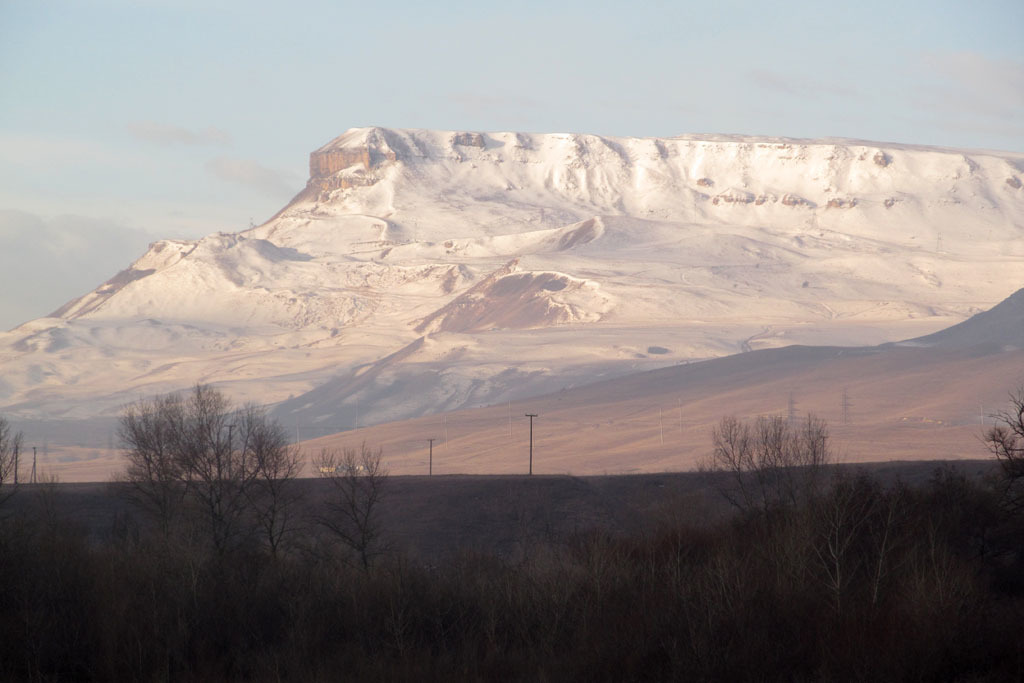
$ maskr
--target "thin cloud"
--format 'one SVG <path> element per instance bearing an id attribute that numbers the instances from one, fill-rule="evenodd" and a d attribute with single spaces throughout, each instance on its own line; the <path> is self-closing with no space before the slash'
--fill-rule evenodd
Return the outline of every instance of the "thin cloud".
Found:
<path id="1" fill-rule="evenodd" d="M 87 139 L 25 134 L 16 135 L 0 132 L 0 161 L 20 166 L 46 168 L 58 163 L 64 165 L 86 163 L 91 165 L 100 164 L 111 165 L 124 163 L 123 159 L 101 144 Z"/>
<path id="2" fill-rule="evenodd" d="M 534 109 L 540 107 L 540 101 L 526 96 L 512 95 L 493 95 L 477 93 L 467 93 L 463 92 L 448 95 L 443 98 L 452 102 L 469 112 L 487 114 L 495 112 L 503 112 L 509 109 Z"/>
<path id="3" fill-rule="evenodd" d="M 26 321 L 49 314 L 68 301 L 93 289 L 143 254 L 152 237 L 149 233 L 110 221 L 80 216 L 67 215 L 47 218 L 28 212 L 13 210 L 0 210 L 0 330 L 6 330 Z"/>
<path id="4" fill-rule="evenodd" d="M 1024 62 L 1008 59 L 993 59 L 974 52 L 957 52 L 924 55 L 923 65 L 933 81 L 918 87 L 917 99 L 923 106 L 934 107 L 950 112 L 967 115 L 981 115 L 1015 123 L 1020 121 L 1021 112 L 1024 108 Z"/>
<path id="5" fill-rule="evenodd" d="M 773 71 L 762 69 L 751 69 L 747 74 L 748 79 L 756 85 L 765 89 L 786 95 L 804 98 L 814 98 L 826 95 L 845 97 L 857 96 L 861 93 L 857 89 L 839 84 L 811 79 L 802 76 L 784 75 Z"/>
<path id="6" fill-rule="evenodd" d="M 285 196 L 296 191 L 295 184 L 291 179 L 291 175 L 277 170 L 268 168 L 254 161 L 250 160 L 227 158 L 218 158 L 207 163 L 206 167 L 209 172 L 222 180 L 247 187 L 261 193 Z"/>
<path id="7" fill-rule="evenodd" d="M 231 144 L 231 139 L 228 133 L 215 127 L 210 127 L 198 131 L 151 121 L 128 123 L 128 131 L 136 138 L 144 141 L 167 146 L 183 145 L 198 146 L 226 146 Z"/>

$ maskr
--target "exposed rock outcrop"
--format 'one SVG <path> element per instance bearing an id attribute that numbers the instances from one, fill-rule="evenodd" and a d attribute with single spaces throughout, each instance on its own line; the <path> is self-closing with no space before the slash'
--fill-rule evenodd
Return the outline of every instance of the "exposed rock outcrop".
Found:
<path id="1" fill-rule="evenodd" d="M 354 140 L 347 140 L 342 144 L 332 143 L 315 151 L 310 154 L 310 177 L 306 188 L 322 196 L 334 190 L 371 185 L 375 184 L 379 178 L 373 171 L 382 165 L 399 160 L 399 155 L 388 141 L 386 133 L 372 128 L 367 134 Z"/>
<path id="2" fill-rule="evenodd" d="M 481 149 L 485 147 L 485 139 L 481 133 L 471 132 L 460 132 L 453 135 L 452 144 L 457 145 L 476 147 Z"/>
<path id="3" fill-rule="evenodd" d="M 797 195 L 786 193 L 781 200 L 781 203 L 786 206 L 805 206 L 813 208 L 815 206 L 814 203 Z"/>
<path id="4" fill-rule="evenodd" d="M 364 170 L 369 170 L 371 165 L 370 149 L 367 147 L 352 149 L 332 149 L 324 151 L 316 151 L 310 154 L 310 178 L 324 177 L 358 164 L 362 166 Z"/>
<path id="5" fill-rule="evenodd" d="M 712 203 L 716 205 L 721 203 L 734 204 L 750 204 L 755 202 L 756 198 L 752 193 L 743 190 L 731 189 L 716 196 L 712 199 Z"/>
<path id="6" fill-rule="evenodd" d="M 833 197 L 828 200 L 826 207 L 830 209 L 833 208 L 838 208 L 845 209 L 852 208 L 857 205 L 858 201 L 856 198 L 851 198 Z"/>

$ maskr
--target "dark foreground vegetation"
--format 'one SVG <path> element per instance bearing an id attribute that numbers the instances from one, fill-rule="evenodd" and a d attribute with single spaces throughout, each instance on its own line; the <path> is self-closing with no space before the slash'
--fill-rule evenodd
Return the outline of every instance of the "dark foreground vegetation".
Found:
<path id="1" fill-rule="evenodd" d="M 539 680 L 1015 681 L 1024 678 L 1024 411 L 1023 399 L 987 437 L 999 461 L 990 478 L 971 477 L 953 466 L 937 468 L 926 482 L 911 485 L 828 464 L 826 427 L 812 419 L 798 428 L 771 419 L 748 425 L 725 419 L 715 434 L 714 480 L 735 510 L 727 516 L 710 514 L 692 497 L 672 514 L 649 515 L 626 532 L 598 525 L 571 533 L 554 530 L 528 536 L 512 553 L 465 550 L 429 560 L 389 548 L 388 480 L 378 454 L 368 449 L 321 455 L 316 496 L 302 496 L 303 483 L 285 475 L 261 483 L 250 444 L 169 445 L 177 437 L 159 430 L 160 444 L 132 444 L 130 431 L 122 435 L 136 456 L 165 445 L 164 473 L 130 468 L 108 494 L 122 501 L 99 534 L 61 513 L 59 484 L 23 488 L 0 509 L 0 680 L 204 681 Z M 230 418 L 228 442 L 267 426 L 257 413 L 222 413 Z M 222 474 L 205 479 L 187 454 L 224 466 Z M 163 407 L 151 403 L 134 414 L 154 430 Z M 288 447 L 276 445 L 287 465 Z"/>

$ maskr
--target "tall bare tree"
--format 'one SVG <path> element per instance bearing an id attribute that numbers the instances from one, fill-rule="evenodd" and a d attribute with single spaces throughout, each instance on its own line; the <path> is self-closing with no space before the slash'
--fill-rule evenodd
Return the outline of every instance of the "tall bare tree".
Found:
<path id="1" fill-rule="evenodd" d="M 23 438 L 21 432 L 14 432 L 9 422 L 0 415 L 0 504 L 4 503 L 15 491 L 14 484 L 17 478 L 16 471 Z"/>
<path id="2" fill-rule="evenodd" d="M 251 481 L 246 490 L 247 499 L 254 516 L 259 535 L 272 556 L 276 558 L 283 550 L 288 537 L 297 530 L 299 518 L 297 511 L 300 495 L 295 481 L 301 472 L 302 462 L 298 448 L 289 444 L 285 432 L 278 423 L 267 419 L 264 409 L 249 404 L 241 412 L 239 422 L 243 427 L 242 431 L 245 436 L 244 451 L 247 455 L 244 467 L 252 473 Z"/>
<path id="3" fill-rule="evenodd" d="M 177 450 L 189 488 L 189 497 L 201 512 L 199 516 L 203 529 L 218 553 L 223 553 L 236 541 L 244 529 L 242 522 L 246 509 L 246 489 L 253 477 L 253 471 L 247 462 L 246 433 L 235 434 L 236 429 L 242 433 L 248 425 L 243 424 L 225 396 L 218 391 L 206 386 L 196 386 L 185 401 L 185 426 L 178 435 Z"/>
<path id="4" fill-rule="evenodd" d="M 990 451 L 997 457 L 1002 470 L 1003 499 L 1010 511 L 1015 514 L 1024 512 L 1024 386 L 1010 395 L 1010 408 L 996 414 L 996 424 L 986 432 L 985 439 Z"/>
<path id="5" fill-rule="evenodd" d="M 376 557 L 386 551 L 380 515 L 380 505 L 388 476 L 388 472 L 382 461 L 382 449 L 372 450 L 364 442 L 358 450 L 346 448 L 341 451 L 323 449 L 314 464 L 320 476 L 330 482 L 331 490 L 317 521 L 356 554 L 363 569 L 368 570 Z"/>
<path id="6" fill-rule="evenodd" d="M 165 537 L 171 533 L 182 512 L 187 486 L 183 462 L 177 449 L 181 433 L 185 428 L 185 405 L 180 395 L 174 394 L 140 401 L 126 407 L 120 419 L 118 434 L 128 462 L 125 470 L 119 479 L 126 484 L 128 498 L 137 507 L 154 520 L 158 528 Z"/>
<path id="7" fill-rule="evenodd" d="M 224 395 L 211 387 L 198 385 L 186 395 L 174 394 L 141 401 L 125 409 L 119 431 L 129 461 L 123 477 L 132 501 L 155 519 L 166 535 L 185 517 L 208 539 L 217 553 L 223 553 L 254 532 L 265 538 L 275 554 L 287 530 L 285 493 L 298 473 L 298 456 L 289 448 L 283 428 L 255 404 L 236 409 Z"/>
<path id="8" fill-rule="evenodd" d="M 728 474 L 728 482 L 720 489 L 727 500 L 740 510 L 748 511 L 756 509 L 768 510 L 781 505 L 795 505 L 813 493 L 820 483 L 823 467 L 833 461 L 826 422 L 809 414 L 805 421 L 796 425 L 781 416 L 761 416 L 753 423 L 743 422 L 732 416 L 723 418 L 712 434 L 714 448 L 708 469 Z"/>

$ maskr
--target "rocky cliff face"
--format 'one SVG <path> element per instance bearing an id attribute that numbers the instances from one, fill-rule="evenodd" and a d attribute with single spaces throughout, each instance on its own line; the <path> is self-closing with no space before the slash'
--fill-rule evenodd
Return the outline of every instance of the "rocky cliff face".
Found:
<path id="1" fill-rule="evenodd" d="M 310 178 L 324 178 L 355 165 L 361 165 L 364 170 L 369 170 L 371 166 L 370 150 L 367 148 L 357 149 L 334 149 L 310 153 Z"/>
<path id="2" fill-rule="evenodd" d="M 306 186 L 325 198 L 330 191 L 374 184 L 378 179 L 373 173 L 374 169 L 384 163 L 397 161 L 398 154 L 388 145 L 386 135 L 382 132 L 373 131 L 357 140 L 340 138 L 310 154 L 310 178 Z"/>
<path id="3" fill-rule="evenodd" d="M 306 187 L 313 190 L 324 201 L 332 191 L 375 184 L 380 178 L 374 171 L 387 163 L 414 156 L 429 157 L 430 153 L 424 146 L 414 141 L 411 145 L 393 132 L 383 129 L 361 129 L 355 134 L 351 131 L 310 154 L 310 178 Z M 486 139 L 483 134 L 476 132 L 454 132 L 449 134 L 449 146 L 451 150 L 459 147 L 486 148 Z"/>

